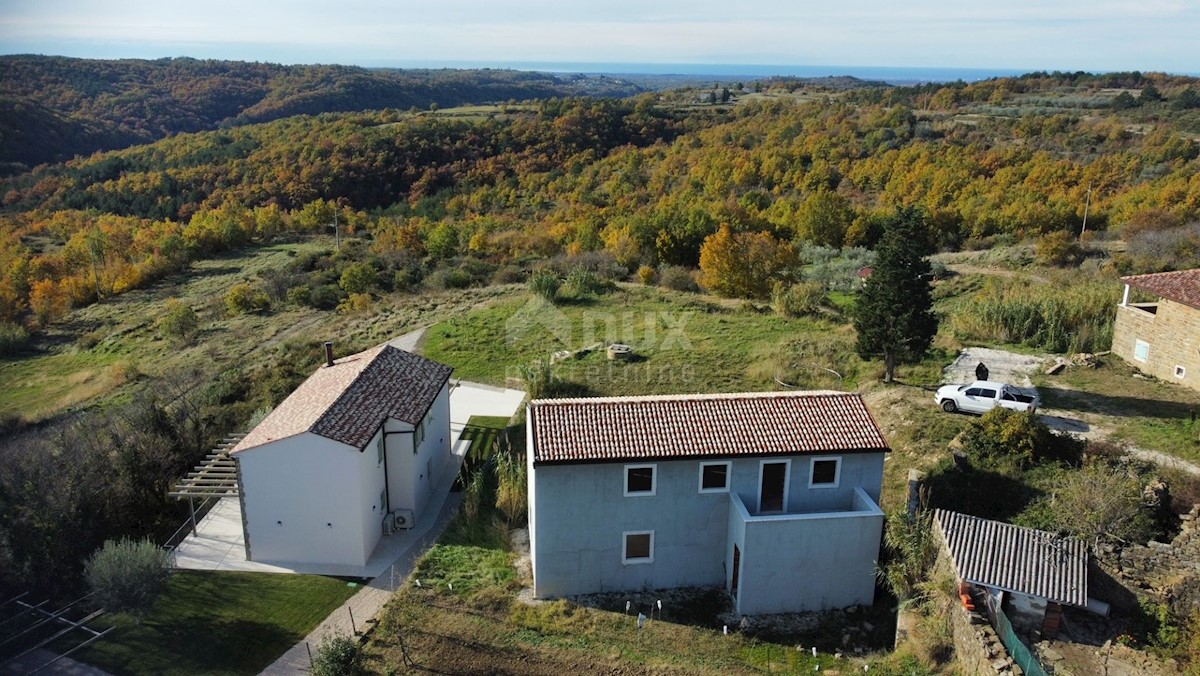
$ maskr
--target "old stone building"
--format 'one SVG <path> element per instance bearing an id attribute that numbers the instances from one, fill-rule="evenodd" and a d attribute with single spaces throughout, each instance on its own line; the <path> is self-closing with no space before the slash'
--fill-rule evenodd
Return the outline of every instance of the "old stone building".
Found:
<path id="1" fill-rule="evenodd" d="M 1125 292 L 1117 310 L 1112 351 L 1141 371 L 1170 382 L 1176 382 L 1200 391 L 1200 268 L 1181 271 L 1123 277 Z M 1130 303 L 1131 289 L 1137 289 L 1158 297 L 1158 302 Z"/>

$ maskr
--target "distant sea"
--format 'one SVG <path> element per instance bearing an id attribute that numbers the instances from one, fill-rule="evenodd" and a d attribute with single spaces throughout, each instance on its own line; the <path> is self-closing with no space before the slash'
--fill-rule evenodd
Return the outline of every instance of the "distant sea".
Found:
<path id="1" fill-rule="evenodd" d="M 907 84 L 927 82 L 976 81 L 990 78 L 1020 75 L 1027 71 L 1015 69 L 903 67 L 881 66 L 844 66 L 737 64 L 622 63 L 586 62 L 537 62 L 406 61 L 402 62 L 372 62 L 359 64 L 367 67 L 394 68 L 495 68 L 546 72 L 619 75 L 677 75 L 699 78 L 710 76 L 723 80 L 742 78 L 764 78 L 774 76 L 804 77 L 851 76 L 866 80 L 876 80 L 896 84 Z"/>

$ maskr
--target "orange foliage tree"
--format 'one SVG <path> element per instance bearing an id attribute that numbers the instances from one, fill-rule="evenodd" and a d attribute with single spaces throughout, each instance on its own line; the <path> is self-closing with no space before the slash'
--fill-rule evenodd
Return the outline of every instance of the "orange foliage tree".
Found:
<path id="1" fill-rule="evenodd" d="M 797 254 L 791 244 L 779 240 L 768 232 L 733 232 L 728 224 L 722 224 L 717 232 L 705 239 L 700 251 L 700 265 L 703 285 L 718 295 L 759 299 L 768 298 L 774 282 L 791 276 L 799 261 Z"/>

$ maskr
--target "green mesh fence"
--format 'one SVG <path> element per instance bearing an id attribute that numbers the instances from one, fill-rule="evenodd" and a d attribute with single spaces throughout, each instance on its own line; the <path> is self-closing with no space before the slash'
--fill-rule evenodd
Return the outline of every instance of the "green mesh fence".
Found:
<path id="1" fill-rule="evenodd" d="M 1047 676 L 1047 672 L 1042 667 L 1025 644 L 1018 639 L 1007 616 L 999 608 L 995 608 L 995 628 L 998 636 L 1014 661 L 1024 672 L 1028 676 Z"/>

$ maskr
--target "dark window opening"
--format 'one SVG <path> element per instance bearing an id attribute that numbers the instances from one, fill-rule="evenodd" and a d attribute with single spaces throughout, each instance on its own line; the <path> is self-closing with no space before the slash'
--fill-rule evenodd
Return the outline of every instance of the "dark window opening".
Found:
<path id="1" fill-rule="evenodd" d="M 728 487 L 728 465 L 724 464 L 703 465 L 702 472 L 701 488 L 706 490 L 713 489 L 724 489 Z"/>
<path id="2" fill-rule="evenodd" d="M 811 483 L 814 485 L 829 484 L 833 484 L 837 482 L 838 460 L 819 460 L 813 462 Z"/>

